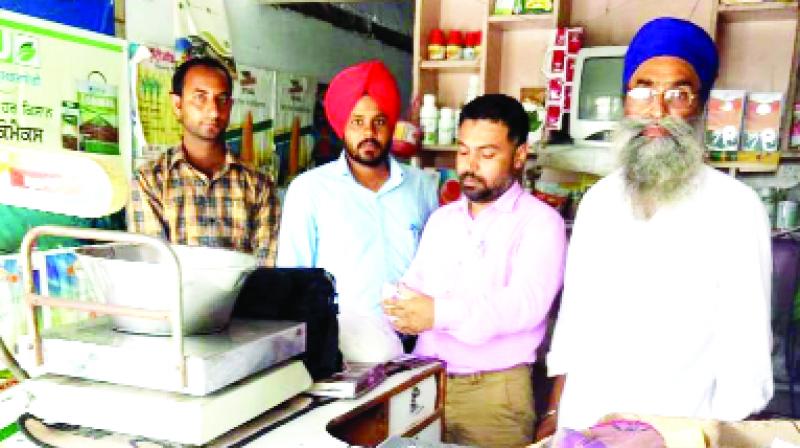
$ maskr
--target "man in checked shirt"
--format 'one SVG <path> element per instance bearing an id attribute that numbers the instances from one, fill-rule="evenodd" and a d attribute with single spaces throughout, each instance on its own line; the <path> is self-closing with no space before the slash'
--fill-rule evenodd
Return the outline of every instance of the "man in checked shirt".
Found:
<path id="1" fill-rule="evenodd" d="M 225 146 L 223 136 L 229 121 L 232 104 L 232 77 L 220 62 L 210 58 L 196 58 L 186 62 L 177 68 L 172 80 L 172 102 L 174 111 L 184 130 L 181 144 L 168 150 L 157 159 L 138 168 L 132 187 L 129 217 L 129 230 L 162 238 L 176 244 L 227 248 L 257 255 L 260 264 L 272 266 L 275 260 L 280 209 L 273 184 L 269 177 L 246 165 Z"/>

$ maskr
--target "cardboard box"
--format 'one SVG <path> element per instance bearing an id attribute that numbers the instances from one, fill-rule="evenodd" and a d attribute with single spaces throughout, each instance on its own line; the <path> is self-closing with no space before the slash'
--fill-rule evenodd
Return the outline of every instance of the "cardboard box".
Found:
<path id="1" fill-rule="evenodd" d="M 627 419 L 644 421 L 655 427 L 665 439 L 667 448 L 769 448 L 776 438 L 792 444 L 800 445 L 800 421 L 786 420 L 778 420 L 731 422 L 722 422 L 714 420 L 673 417 L 667 417 L 645 416 L 633 414 L 610 414 L 601 420 Z M 530 446 L 534 448 L 543 448 L 548 447 L 549 438 Z"/>

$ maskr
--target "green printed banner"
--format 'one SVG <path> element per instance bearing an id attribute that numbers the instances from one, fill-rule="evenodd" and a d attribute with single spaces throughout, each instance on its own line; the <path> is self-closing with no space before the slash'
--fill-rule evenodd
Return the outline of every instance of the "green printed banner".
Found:
<path id="1" fill-rule="evenodd" d="M 127 44 L 122 40 L 38 19 L 0 10 L 0 203 L 84 217 L 102 216 L 117 210 L 122 206 L 127 195 L 127 180 L 130 163 L 130 126 L 127 79 Z"/>

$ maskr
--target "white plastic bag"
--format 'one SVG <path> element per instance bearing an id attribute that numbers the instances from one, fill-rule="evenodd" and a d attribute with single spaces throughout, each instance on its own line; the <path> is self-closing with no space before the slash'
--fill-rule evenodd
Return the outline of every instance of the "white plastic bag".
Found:
<path id="1" fill-rule="evenodd" d="M 386 362 L 403 354 L 403 346 L 397 334 L 384 316 L 375 314 L 364 314 L 349 312 L 339 314 L 339 346 L 345 361 L 356 362 Z"/>

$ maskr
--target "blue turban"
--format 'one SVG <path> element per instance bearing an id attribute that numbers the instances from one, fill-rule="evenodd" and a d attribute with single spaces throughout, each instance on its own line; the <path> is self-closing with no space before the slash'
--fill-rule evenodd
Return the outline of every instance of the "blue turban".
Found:
<path id="1" fill-rule="evenodd" d="M 706 31 L 691 22 L 681 19 L 666 17 L 661 17 L 653 20 L 644 25 L 636 34 L 631 41 L 625 56 L 623 76 L 623 89 L 627 90 L 629 81 L 639 66 L 649 59 L 660 56 L 671 56 L 679 58 L 690 64 L 694 69 L 700 81 L 700 94 L 704 100 L 707 98 L 718 72 L 719 64 L 719 57 L 714 43 Z"/>

